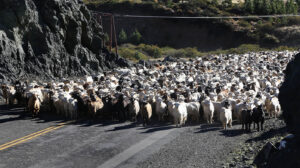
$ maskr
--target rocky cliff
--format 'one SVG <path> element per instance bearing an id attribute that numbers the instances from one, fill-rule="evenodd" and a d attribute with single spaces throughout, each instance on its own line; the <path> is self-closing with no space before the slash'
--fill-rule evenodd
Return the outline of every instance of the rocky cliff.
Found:
<path id="1" fill-rule="evenodd" d="M 126 61 L 116 56 L 109 54 L 103 46 L 103 38 L 102 27 L 94 20 L 92 15 L 81 0 L 0 0 L 0 80 L 5 81 L 5 80 L 18 79 L 33 77 L 49 78 L 78 76 L 87 74 L 91 74 L 118 66 L 127 66 Z"/>

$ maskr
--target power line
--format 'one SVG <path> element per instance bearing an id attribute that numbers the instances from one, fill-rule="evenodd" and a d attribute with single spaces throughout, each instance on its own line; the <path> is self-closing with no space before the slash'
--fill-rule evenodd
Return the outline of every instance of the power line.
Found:
<path id="1" fill-rule="evenodd" d="M 292 17 L 299 17 L 300 15 L 298 14 L 290 14 L 272 15 L 258 15 L 240 16 L 197 16 L 193 17 L 187 16 L 156 16 L 138 15 L 126 15 L 118 14 L 106 13 L 94 11 L 91 12 L 96 13 L 97 13 L 105 15 L 112 15 L 116 17 L 131 18 L 148 18 L 167 19 L 248 19 L 267 18 L 273 18 Z"/>

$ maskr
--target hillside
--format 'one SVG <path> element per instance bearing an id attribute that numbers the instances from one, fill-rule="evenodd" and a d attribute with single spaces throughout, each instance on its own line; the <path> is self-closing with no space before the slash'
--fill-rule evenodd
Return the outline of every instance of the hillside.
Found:
<path id="1" fill-rule="evenodd" d="M 155 44 L 159 46 L 168 46 L 176 48 L 195 47 L 202 51 L 209 51 L 219 49 L 223 49 L 234 48 L 246 43 L 258 44 L 263 47 L 290 46 L 297 47 L 300 43 L 300 30 L 299 32 L 300 17 L 273 18 L 263 19 L 216 19 L 212 20 L 178 19 L 168 19 L 132 18 L 116 17 L 116 24 L 118 35 L 123 28 L 128 37 L 137 29 L 142 35 L 142 43 Z M 224 16 L 247 15 L 285 14 L 297 13 L 298 5 L 292 1 L 285 2 L 281 1 L 271 3 L 267 0 L 261 1 L 256 5 L 257 0 L 249 0 L 244 3 L 236 3 L 230 4 L 231 0 L 220 3 L 216 1 L 200 0 L 189 1 L 185 3 L 177 3 L 169 1 L 167 3 L 159 2 L 125 1 L 85 0 L 89 9 L 97 11 L 119 14 L 169 16 Z M 110 23 L 107 18 L 103 18 L 103 23 L 104 31 L 109 32 Z M 250 2 L 250 10 L 248 9 L 247 2 Z M 291 7 L 290 3 L 295 4 Z"/>

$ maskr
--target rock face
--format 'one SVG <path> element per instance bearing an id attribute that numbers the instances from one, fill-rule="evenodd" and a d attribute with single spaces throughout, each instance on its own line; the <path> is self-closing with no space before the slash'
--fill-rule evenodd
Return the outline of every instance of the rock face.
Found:
<path id="1" fill-rule="evenodd" d="M 91 74 L 118 66 L 126 66 L 127 62 L 117 56 L 109 54 L 107 50 L 103 47 L 103 38 L 102 27 L 93 19 L 92 15 L 83 3 L 79 0 L 0 0 L 0 80 L 23 79 L 21 78 L 36 77 L 46 78 L 63 77 L 78 76 L 87 74 Z"/>
<path id="2" fill-rule="evenodd" d="M 280 89 L 279 98 L 280 103 L 282 107 L 283 112 L 283 116 L 286 123 L 289 131 L 294 134 L 299 138 L 300 136 L 300 129 L 299 125 L 300 121 L 300 53 L 299 53 L 293 57 L 295 58 L 289 62 L 285 71 L 285 79 Z"/>

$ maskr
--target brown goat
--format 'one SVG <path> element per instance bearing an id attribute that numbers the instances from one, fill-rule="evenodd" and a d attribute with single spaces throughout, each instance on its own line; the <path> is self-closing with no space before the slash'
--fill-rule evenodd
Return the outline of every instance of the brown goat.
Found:
<path id="1" fill-rule="evenodd" d="M 34 94 L 30 96 L 28 103 L 28 109 L 29 111 L 32 115 L 32 117 L 36 117 L 39 113 L 40 109 L 40 102 L 36 94 Z"/>
<path id="2" fill-rule="evenodd" d="M 9 86 L 3 85 L 1 87 L 3 93 L 3 97 L 5 100 L 6 104 L 8 104 L 9 95 L 8 92 L 8 87 Z"/>
<path id="3" fill-rule="evenodd" d="M 97 114 L 98 111 L 102 109 L 103 109 L 104 105 L 103 101 L 97 96 L 95 95 L 91 95 L 91 99 L 89 99 L 87 105 L 88 103 L 88 113 L 91 118 L 95 118 Z"/>
<path id="4" fill-rule="evenodd" d="M 152 108 L 150 103 L 144 102 L 139 103 L 141 104 L 141 116 L 143 123 L 144 126 L 149 124 L 150 120 L 152 116 Z"/>

